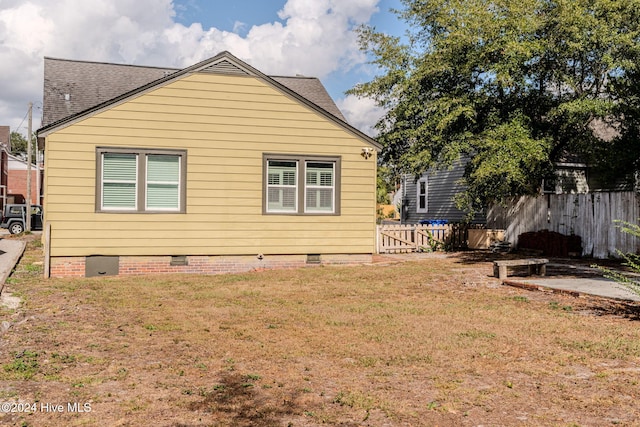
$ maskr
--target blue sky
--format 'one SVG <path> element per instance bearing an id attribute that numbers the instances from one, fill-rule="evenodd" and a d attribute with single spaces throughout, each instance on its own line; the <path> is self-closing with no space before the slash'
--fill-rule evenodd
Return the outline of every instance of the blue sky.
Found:
<path id="1" fill-rule="evenodd" d="M 251 25 L 277 21 L 281 21 L 277 12 L 282 9 L 287 0 L 246 0 L 224 1 L 180 0 L 174 2 L 176 10 L 176 21 L 186 25 L 196 22 L 202 23 L 203 27 L 215 27 L 219 29 L 238 33 L 244 37 Z M 240 22 L 244 26 L 237 26 Z"/>
<path id="2" fill-rule="evenodd" d="M 214 27 L 224 30 L 234 32 L 238 29 L 241 35 L 245 35 L 251 25 L 277 21 L 283 22 L 277 14 L 287 2 L 286 0 L 238 0 L 225 2 L 221 1 L 193 0 L 178 0 L 174 2 L 176 13 L 176 21 L 186 25 L 196 22 L 202 23 L 204 27 Z M 391 9 L 401 9 L 401 4 L 399 0 L 383 0 L 378 2 L 377 7 L 381 11 L 373 15 L 370 24 L 387 33 L 401 35 L 404 31 L 405 25 L 392 14 L 387 12 Z M 238 23 L 245 25 L 237 27 Z"/>
<path id="3" fill-rule="evenodd" d="M 80 60 L 154 66 L 186 67 L 225 50 L 269 75 L 292 75 L 301 74 L 320 78 L 351 124 L 372 135 L 372 126 L 383 113 L 370 101 L 343 94 L 357 83 L 370 80 L 375 72 L 359 49 L 353 29 L 362 24 L 373 25 L 380 31 L 395 35 L 404 35 L 404 25 L 389 9 L 402 7 L 399 0 L 80 0 L 0 0 L 0 123 L 26 135 L 25 115 L 28 102 L 34 102 L 34 130 L 40 126 L 44 56 Z"/>
<path id="4" fill-rule="evenodd" d="M 282 10 L 287 0 L 239 0 L 231 1 L 179 0 L 174 2 L 176 9 L 176 21 L 188 26 L 195 22 L 199 22 L 206 28 L 212 27 L 246 36 L 251 26 L 274 22 L 285 23 L 278 15 L 278 11 Z M 401 9 L 400 0 L 380 0 L 377 5 L 379 12 L 373 14 L 368 23 L 385 33 L 401 36 L 405 30 L 405 24 L 397 18 L 395 14 L 388 12 L 392 9 Z M 369 80 L 371 75 L 358 69 L 352 70 L 337 70 L 322 78 L 323 83 L 334 99 L 338 99 L 342 97 L 345 91 L 353 87 L 356 83 Z"/>

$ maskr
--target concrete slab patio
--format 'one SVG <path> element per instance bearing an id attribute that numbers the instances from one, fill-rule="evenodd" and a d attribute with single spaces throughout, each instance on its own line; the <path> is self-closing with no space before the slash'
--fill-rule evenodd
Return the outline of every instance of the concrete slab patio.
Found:
<path id="1" fill-rule="evenodd" d="M 589 295 L 606 298 L 614 300 L 640 302 L 640 296 L 612 280 L 605 278 L 599 269 L 573 260 L 555 260 L 548 264 L 547 276 L 510 277 L 504 280 L 502 284 L 534 290 L 544 290 L 571 294 L 576 296 Z"/>
<path id="2" fill-rule="evenodd" d="M 502 282 L 507 285 L 535 290 L 546 290 L 555 291 L 572 294 L 577 296 L 584 295 L 590 295 L 625 301 L 633 301 L 640 302 L 640 296 L 611 280 L 604 278 L 556 278 L 548 277 L 546 278 L 539 277 L 535 278 L 511 278 Z"/>
<path id="3" fill-rule="evenodd" d="M 640 296 L 611 280 L 602 277 L 602 273 L 596 268 L 591 267 L 583 261 L 579 262 L 567 259 L 555 259 L 548 263 L 547 276 L 512 276 L 502 281 L 502 284 L 533 290 L 560 292 L 577 296 L 590 295 L 607 298 L 614 300 L 640 302 Z M 378 255 L 375 261 L 379 264 L 426 260 L 430 258 L 451 256 L 451 254 L 440 252 L 434 253 L 414 253 Z M 494 258 L 487 258 L 488 263 Z"/>
<path id="4" fill-rule="evenodd" d="M 26 245 L 26 241 L 22 240 L 0 238 L 0 294 L 6 280 L 11 273 L 24 252 Z"/>

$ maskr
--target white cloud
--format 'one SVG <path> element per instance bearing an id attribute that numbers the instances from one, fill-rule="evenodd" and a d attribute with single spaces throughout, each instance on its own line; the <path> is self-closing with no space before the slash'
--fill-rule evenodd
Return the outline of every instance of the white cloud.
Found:
<path id="1" fill-rule="evenodd" d="M 235 33 L 239 33 L 244 30 L 247 26 L 247 24 L 243 22 L 239 21 L 235 21 L 233 27 L 233 32 Z"/>
<path id="2" fill-rule="evenodd" d="M 44 56 L 133 64 L 184 67 L 226 50 L 268 74 L 294 75 L 301 74 L 323 78 L 338 70 L 345 72 L 362 64 L 366 60 L 358 49 L 355 34 L 350 30 L 355 26 L 367 22 L 377 10 L 378 0 L 288 0 L 278 15 L 282 21 L 250 26 L 244 38 L 235 32 L 222 31 L 216 28 L 203 28 L 201 24 L 195 23 L 187 27 L 175 21 L 176 12 L 172 0 L 33 0 L 1 0 L 0 8 L 0 125 L 8 124 L 15 130 L 22 120 L 29 101 L 39 102 L 42 98 L 42 65 Z M 364 120 L 362 112 L 370 107 L 365 103 L 359 107 L 355 99 L 345 98 L 342 108 L 348 108 L 355 120 Z M 234 28 L 239 31 L 244 24 L 239 21 Z M 34 120 L 34 129 L 40 125 L 39 120 Z"/>
<path id="3" fill-rule="evenodd" d="M 374 127 L 377 122 L 384 114 L 384 110 L 376 105 L 375 100 L 368 98 L 359 98 L 353 95 L 347 95 L 346 97 L 336 100 L 337 105 L 343 113 L 350 124 L 369 136 L 374 137 L 377 135 L 377 131 Z"/>

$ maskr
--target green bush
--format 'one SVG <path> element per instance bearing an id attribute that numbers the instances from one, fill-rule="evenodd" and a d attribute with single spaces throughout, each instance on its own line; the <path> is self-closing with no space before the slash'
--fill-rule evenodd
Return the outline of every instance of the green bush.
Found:
<path id="1" fill-rule="evenodd" d="M 621 251 L 617 251 L 624 261 L 622 265 L 627 267 L 633 275 L 626 272 L 622 272 L 599 266 L 595 266 L 604 272 L 605 277 L 612 279 L 625 287 L 635 294 L 640 295 L 640 277 L 634 274 L 640 274 L 640 254 L 636 253 L 625 253 Z M 618 223 L 617 227 L 623 232 L 640 239 L 640 225 L 622 221 L 615 221 Z"/>

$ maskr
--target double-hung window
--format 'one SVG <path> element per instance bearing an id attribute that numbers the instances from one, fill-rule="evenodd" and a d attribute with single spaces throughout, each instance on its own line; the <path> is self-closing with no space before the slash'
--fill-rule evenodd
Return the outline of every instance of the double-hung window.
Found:
<path id="1" fill-rule="evenodd" d="M 329 213 L 333 213 L 335 196 L 335 162 L 312 162 L 310 161 L 305 163 L 306 177 L 305 200 L 305 212 Z"/>
<path id="2" fill-rule="evenodd" d="M 428 178 L 421 178 L 416 182 L 417 198 L 417 213 L 428 213 Z"/>
<path id="3" fill-rule="evenodd" d="M 150 154 L 146 156 L 146 202 L 145 209 L 176 211 L 180 209 L 180 156 L 167 154 Z"/>
<path id="4" fill-rule="evenodd" d="M 264 155 L 264 184 L 263 211 L 267 214 L 339 215 L 340 157 L 326 157 L 279 155 Z"/>
<path id="5" fill-rule="evenodd" d="M 126 210 L 134 211 L 137 210 L 137 192 L 138 156 L 134 154 L 116 153 L 103 153 L 102 158 L 102 195 L 101 206 L 103 209 Z"/>
<path id="6" fill-rule="evenodd" d="M 101 212 L 185 212 L 186 190 L 186 151 L 176 150 L 128 149 L 116 148 L 97 148 L 97 162 L 96 211 Z"/>
<path id="7" fill-rule="evenodd" d="M 298 208 L 297 186 L 298 166 L 298 162 L 291 160 L 268 160 L 267 185 L 267 212 L 297 212 Z"/>

